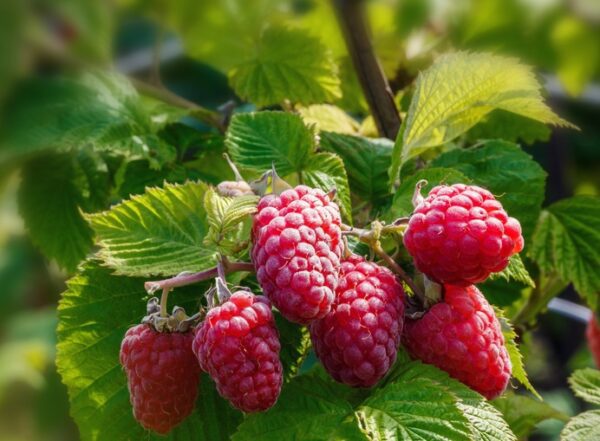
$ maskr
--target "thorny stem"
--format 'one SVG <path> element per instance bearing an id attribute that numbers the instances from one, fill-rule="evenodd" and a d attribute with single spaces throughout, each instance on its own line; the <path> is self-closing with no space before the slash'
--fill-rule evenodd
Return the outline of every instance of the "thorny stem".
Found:
<path id="1" fill-rule="evenodd" d="M 171 278 L 162 280 L 145 282 L 144 286 L 146 291 L 150 293 L 166 289 L 170 290 L 174 288 L 190 285 L 214 278 L 218 276 L 218 269 L 216 265 L 215 267 L 200 272 L 192 273 L 183 273 Z M 254 271 L 254 265 L 249 262 L 231 262 L 227 261 L 224 270 L 226 274 L 243 271 L 252 272 Z"/>

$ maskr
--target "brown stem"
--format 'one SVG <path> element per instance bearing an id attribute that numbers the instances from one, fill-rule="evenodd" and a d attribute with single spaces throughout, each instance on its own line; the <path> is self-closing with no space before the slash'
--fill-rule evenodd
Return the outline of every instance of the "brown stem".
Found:
<path id="1" fill-rule="evenodd" d="M 386 262 L 389 267 L 409 286 L 415 295 L 422 299 L 424 298 L 424 295 L 420 289 L 410 277 L 406 273 L 400 265 L 390 256 L 384 251 L 379 242 L 376 242 L 372 248 L 375 253 Z"/>
<path id="2" fill-rule="evenodd" d="M 347 49 L 350 55 L 362 89 L 379 132 L 381 136 L 395 140 L 401 124 L 401 119 L 395 104 L 393 94 L 372 46 L 365 17 L 365 0 L 333 0 L 334 7 L 345 39 Z"/>
<path id="3" fill-rule="evenodd" d="M 203 271 L 194 273 L 183 273 L 174 277 L 162 280 L 145 282 L 144 286 L 146 291 L 152 293 L 162 289 L 162 290 L 185 286 L 214 278 L 218 276 L 218 268 L 216 266 Z M 224 268 L 225 273 L 230 273 L 243 271 L 254 272 L 254 265 L 249 262 L 232 262 L 226 261 Z"/>

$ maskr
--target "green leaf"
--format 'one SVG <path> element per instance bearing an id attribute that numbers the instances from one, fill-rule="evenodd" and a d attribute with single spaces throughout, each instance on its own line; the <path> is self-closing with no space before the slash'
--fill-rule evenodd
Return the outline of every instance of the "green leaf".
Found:
<path id="1" fill-rule="evenodd" d="M 498 410 L 493 407 L 485 398 L 458 381 L 452 378 L 445 372 L 431 365 L 424 364 L 418 361 L 414 361 L 406 364 L 399 362 L 394 369 L 392 376 L 396 375 L 400 372 L 405 381 L 425 377 L 444 387 L 457 397 L 457 406 L 469 422 L 473 441 L 510 441 L 516 438 Z"/>
<path id="2" fill-rule="evenodd" d="M 302 118 L 298 115 L 288 113 L 267 111 L 255 113 L 238 114 L 233 117 L 226 136 L 226 145 L 234 161 L 242 167 L 264 172 L 274 165 L 278 173 L 282 176 L 305 169 L 310 155 L 314 150 L 314 133 L 304 125 Z"/>
<path id="3" fill-rule="evenodd" d="M 600 292 L 600 274 L 597 270 L 600 266 L 600 199 L 596 197 L 584 196 L 578 196 L 565 199 L 549 206 L 541 213 L 533 238 L 533 242 L 529 252 L 530 256 L 536 261 L 542 271 L 549 273 L 555 272 L 566 282 L 572 282 L 578 293 L 585 297 L 591 308 L 595 309 L 598 304 L 598 292 Z"/>
<path id="4" fill-rule="evenodd" d="M 314 125 L 319 132 L 327 131 L 351 135 L 357 134 L 360 126 L 357 121 L 350 116 L 342 109 L 333 105 L 325 104 L 317 104 L 306 107 L 300 107 L 298 111 L 306 125 Z"/>
<path id="5" fill-rule="evenodd" d="M 598 439 L 600 439 L 600 410 L 593 410 L 584 412 L 571 419 L 564 428 L 561 433 L 561 441 L 588 441 Z"/>
<path id="6" fill-rule="evenodd" d="M 557 419 L 563 421 L 567 420 L 568 416 L 558 411 L 544 402 L 533 399 L 528 396 L 515 394 L 511 391 L 492 401 L 492 405 L 500 411 L 514 433 L 520 439 L 526 439 L 539 423 L 548 419 Z"/>
<path id="7" fill-rule="evenodd" d="M 331 54 L 320 41 L 301 30 L 276 27 L 272 27 L 265 30 L 257 44 L 253 47 L 254 51 L 240 64 L 235 66 L 229 73 L 230 84 L 240 97 L 261 107 L 276 104 L 280 104 L 286 100 L 296 103 L 304 104 L 323 103 L 341 97 L 340 83 L 336 66 Z"/>
<path id="8" fill-rule="evenodd" d="M 514 59 L 483 53 L 459 52 L 442 56 L 428 69 L 419 75 L 414 95 L 406 118 L 396 140 L 390 176 L 392 184 L 396 179 L 401 165 L 411 158 L 421 154 L 430 148 L 447 143 L 472 127 L 491 111 L 497 109 L 506 110 L 545 123 L 567 126 L 571 125 L 553 113 L 543 100 L 540 91 L 540 85 L 529 67 L 523 65 Z"/>
<path id="9" fill-rule="evenodd" d="M 532 385 L 529 380 L 523 364 L 523 358 L 516 342 L 517 335 L 508 319 L 505 317 L 500 309 L 494 308 L 501 325 L 502 331 L 505 341 L 505 345 L 509 355 L 512 366 L 512 376 L 520 382 L 520 383 L 540 400 L 542 400 L 541 396 L 537 392 Z"/>
<path id="10" fill-rule="evenodd" d="M 535 283 L 531 277 L 529 273 L 525 267 L 523 262 L 519 254 L 515 254 L 510 258 L 508 266 L 502 271 L 498 273 L 494 273 L 490 275 L 490 279 L 492 280 L 501 278 L 507 281 L 514 280 L 522 283 L 527 286 L 535 287 Z"/>
<path id="11" fill-rule="evenodd" d="M 157 163 L 162 159 L 172 159 L 172 150 L 154 134 L 171 119 L 184 115 L 181 111 L 172 109 L 165 105 L 159 105 L 142 100 L 127 79 L 114 73 L 89 73 L 78 78 L 52 78 L 28 80 L 21 86 L 10 104 L 11 111 L 3 121 L 3 135 L 0 142 L 6 147 L 3 153 L 4 158 L 33 153 L 51 148 L 68 149 L 92 147 L 98 150 L 115 150 L 134 158 L 145 158 Z"/>
<path id="12" fill-rule="evenodd" d="M 213 189 L 209 189 L 205 195 L 205 207 L 207 214 L 207 219 L 209 226 L 209 230 L 203 242 L 211 247 L 215 247 L 223 251 L 235 254 L 239 251 L 247 247 L 250 234 L 251 222 L 251 215 L 255 213 L 259 197 L 254 195 L 235 197 L 225 197 L 221 196 Z"/>
<path id="13" fill-rule="evenodd" d="M 434 187 L 441 184 L 468 183 L 469 179 L 462 173 L 458 170 L 451 168 L 434 167 L 420 170 L 416 173 L 406 178 L 398 188 L 393 198 L 392 204 L 388 213 L 386 216 L 387 220 L 391 221 L 397 218 L 410 215 L 414 209 L 412 202 L 412 198 L 415 190 L 416 183 L 423 179 L 427 180 L 428 184 L 422 187 L 421 192 L 424 196 Z"/>
<path id="14" fill-rule="evenodd" d="M 87 224 L 80 211 L 80 207 L 85 201 L 77 185 L 75 159 L 71 154 L 46 154 L 27 163 L 22 170 L 23 181 L 19 193 L 19 210 L 32 240 L 48 258 L 56 260 L 60 266 L 72 273 L 91 249 L 93 244 L 93 232 Z"/>
<path id="15" fill-rule="evenodd" d="M 574 372 L 569 379 L 569 383 L 576 395 L 588 403 L 600 405 L 600 371 L 596 369 L 587 368 L 585 369 L 581 369 Z"/>
<path id="16" fill-rule="evenodd" d="M 545 181 L 546 173 L 536 161 L 515 144 L 497 140 L 491 140 L 477 147 L 466 149 L 456 149 L 443 154 L 432 162 L 430 166 L 454 168 L 470 178 L 474 183 L 490 190 L 503 205 L 509 216 L 517 218 L 521 224 L 526 241 L 532 233 L 540 211 L 545 192 Z"/>
<path id="17" fill-rule="evenodd" d="M 232 120 L 226 138 L 226 144 L 235 163 L 241 167 L 261 172 L 268 170 L 274 165 L 279 175 L 290 182 L 304 182 L 309 185 L 328 191 L 335 187 L 342 212 L 349 221 L 351 211 L 349 186 L 343 162 L 337 155 L 330 153 L 315 153 L 315 133 L 305 125 L 300 115 L 281 112 L 266 111 L 257 113 L 237 114 Z"/>
<path id="18" fill-rule="evenodd" d="M 494 110 L 467 132 L 466 138 L 471 141 L 495 139 L 502 139 L 506 141 L 515 142 L 521 141 L 525 144 L 529 145 L 539 141 L 548 141 L 551 133 L 551 129 L 543 123 L 520 115 L 502 110 Z"/>
<path id="19" fill-rule="evenodd" d="M 298 374 L 300 367 L 305 359 L 311 347 L 309 331 L 307 327 L 298 325 L 290 322 L 282 317 L 277 311 L 274 314 L 281 344 L 280 358 L 284 369 L 284 381 L 286 382 L 290 380 Z"/>
<path id="20" fill-rule="evenodd" d="M 188 182 L 182 185 L 166 185 L 162 188 L 149 188 L 143 195 L 135 196 L 105 212 L 87 216 L 90 224 L 98 236 L 101 247 L 99 257 L 118 274 L 137 276 L 160 275 L 172 275 L 185 271 L 199 271 L 215 265 L 215 249 L 206 247 L 203 242 L 209 228 L 206 212 L 203 202 L 208 186 L 200 182 Z"/>
<path id="21" fill-rule="evenodd" d="M 59 323 L 57 330 L 58 339 L 57 367 L 68 390 L 71 407 L 71 413 L 79 428 L 82 439 L 100 441 L 117 441 L 154 439 L 189 440 L 226 440 L 241 416 L 230 408 L 228 404 L 218 397 L 210 381 L 203 380 L 199 403 L 203 413 L 195 412 L 189 417 L 166 438 L 153 435 L 146 431 L 134 420 L 125 376 L 119 363 L 119 350 L 122 339 L 127 329 L 138 322 L 145 313 L 145 300 L 144 279 L 115 276 L 110 269 L 103 267 L 99 261 L 89 261 L 84 265 L 80 274 L 71 279 L 58 307 Z M 170 299 L 190 312 L 197 309 L 198 286 L 173 291 Z"/>
<path id="22" fill-rule="evenodd" d="M 348 180 L 342 159 L 338 156 L 332 153 L 320 153 L 312 155 L 309 163 L 302 173 L 305 184 L 312 187 L 319 188 L 326 192 L 328 192 L 334 188 L 336 189 L 336 199 L 339 203 L 342 215 L 347 221 L 351 222 L 351 211 L 350 192 Z"/>
<path id="23" fill-rule="evenodd" d="M 392 143 L 386 139 L 371 139 L 328 132 L 322 132 L 320 145 L 322 149 L 338 154 L 343 160 L 348 176 L 352 193 L 371 203 L 379 204 L 389 197 L 386 171 L 391 161 Z"/>

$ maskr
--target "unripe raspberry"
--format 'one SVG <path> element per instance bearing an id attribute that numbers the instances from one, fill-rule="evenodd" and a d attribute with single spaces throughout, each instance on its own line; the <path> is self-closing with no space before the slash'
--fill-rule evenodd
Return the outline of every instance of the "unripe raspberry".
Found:
<path id="1" fill-rule="evenodd" d="M 336 299 L 330 312 L 322 319 L 312 322 L 310 326 L 310 333 L 315 351 L 325 368 L 335 380 L 356 387 L 371 387 L 386 374 L 395 361 L 403 325 L 404 293 L 401 285 L 387 268 L 365 261 L 362 257 L 353 256 L 342 261 L 339 284 L 336 293 Z"/>
<path id="2" fill-rule="evenodd" d="M 444 285 L 444 300 L 436 304 L 419 319 L 407 319 L 403 336 L 403 343 L 412 357 L 436 366 L 489 399 L 493 399 L 505 391 L 511 376 L 512 367 L 505 343 L 500 324 L 492 308 L 476 286 L 462 287 Z"/>
<path id="3" fill-rule="evenodd" d="M 587 338 L 589 347 L 597 367 L 600 368 L 600 328 L 597 321 L 593 316 L 588 323 L 586 333 Z"/>
<path id="4" fill-rule="evenodd" d="M 159 333 L 147 324 L 141 324 L 128 329 L 120 348 L 120 361 L 127 375 L 129 392 L 135 418 L 143 427 L 165 435 L 192 413 L 198 393 L 200 368 L 192 350 L 193 332 Z"/>
<path id="5" fill-rule="evenodd" d="M 464 286 L 484 281 L 490 273 L 502 271 L 508 264 L 510 256 L 523 250 L 524 243 L 519 222 L 515 218 L 509 217 L 501 205 L 490 192 L 480 187 L 460 184 L 449 186 L 443 185 L 434 187 L 426 198 L 416 206 L 404 236 L 404 244 L 414 259 L 416 267 L 436 282 Z"/>
<path id="6" fill-rule="evenodd" d="M 252 259 L 257 271 L 257 278 L 263 291 L 271 300 L 285 318 L 296 323 L 306 324 L 325 315 L 330 310 L 338 280 L 338 267 L 343 248 L 341 237 L 341 220 L 338 206 L 323 191 L 300 185 L 293 189 L 287 190 L 278 195 L 267 195 L 259 201 L 258 212 L 254 217 Z"/>
<path id="7" fill-rule="evenodd" d="M 269 301 L 266 297 L 253 295 L 245 291 L 237 291 L 225 303 L 210 310 L 201 326 L 197 330 L 193 345 L 193 350 L 197 357 L 200 365 L 211 377 L 215 381 L 219 394 L 231 402 L 233 406 L 245 412 L 256 412 L 268 409 L 277 401 L 282 385 L 282 366 L 279 358 L 280 344 Z"/>

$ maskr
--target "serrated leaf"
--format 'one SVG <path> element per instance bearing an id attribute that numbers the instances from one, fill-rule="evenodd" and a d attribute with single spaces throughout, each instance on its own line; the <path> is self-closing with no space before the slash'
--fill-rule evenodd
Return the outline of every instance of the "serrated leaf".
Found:
<path id="1" fill-rule="evenodd" d="M 22 183 L 19 192 L 19 209 L 32 240 L 48 258 L 56 260 L 60 266 L 72 272 L 91 249 L 93 244 L 93 232 L 87 224 L 80 211 L 80 207 L 85 201 L 76 182 L 75 158 L 70 154 L 46 154 L 27 163 L 22 170 Z"/>
<path id="2" fill-rule="evenodd" d="M 211 188 L 205 193 L 205 207 L 207 214 L 207 220 L 210 227 L 204 242 L 221 250 L 230 252 L 235 254 L 245 248 L 244 241 L 247 246 L 250 232 L 250 225 L 251 215 L 256 212 L 256 206 L 260 197 L 254 195 L 250 195 L 237 197 L 224 197 L 218 194 L 215 190 Z"/>
<path id="3" fill-rule="evenodd" d="M 501 325 L 502 331 L 505 341 L 505 345 L 509 355 L 512 367 L 512 376 L 516 379 L 527 389 L 540 400 L 543 400 L 530 382 L 524 367 L 523 358 L 516 342 L 517 335 L 508 319 L 502 315 L 502 311 L 495 307 L 496 314 Z"/>
<path id="4" fill-rule="evenodd" d="M 569 379 L 569 383 L 575 394 L 576 395 L 588 403 L 600 405 L 600 371 L 596 369 L 587 368 L 585 369 L 581 369 L 574 372 Z"/>
<path id="5" fill-rule="evenodd" d="M 545 273 L 556 272 L 566 282 L 572 282 L 577 292 L 584 296 L 593 310 L 598 306 L 598 292 L 600 292 L 600 274 L 597 270 L 600 266 L 600 199 L 596 197 L 584 196 L 578 196 L 565 199 L 549 206 L 541 213 L 534 235 L 529 254 Z"/>
<path id="6" fill-rule="evenodd" d="M 314 125 L 319 132 L 325 131 L 352 135 L 358 133 L 359 125 L 357 121 L 350 116 L 343 110 L 336 106 L 328 104 L 317 104 L 306 107 L 302 107 L 298 108 L 298 113 L 300 114 L 306 125 Z"/>
<path id="7" fill-rule="evenodd" d="M 387 220 L 391 221 L 397 218 L 410 215 L 414 209 L 412 202 L 412 198 L 415 190 L 416 183 L 423 179 L 427 180 L 428 184 L 422 187 L 421 192 L 424 197 L 435 185 L 445 184 L 450 185 L 456 183 L 469 183 L 470 180 L 458 170 L 451 168 L 434 167 L 420 170 L 416 173 L 406 178 L 398 188 L 393 198 L 392 204 L 386 216 Z"/>
<path id="8" fill-rule="evenodd" d="M 566 126 L 571 125 L 553 113 L 543 100 L 540 91 L 541 87 L 530 68 L 513 59 L 485 53 L 473 53 L 460 52 L 442 56 L 428 69 L 419 75 L 411 104 L 402 128 L 396 140 L 390 177 L 393 184 L 403 163 L 433 147 L 445 144 L 471 128 L 492 110 L 500 109 L 515 113 L 541 122 Z"/>
<path id="9" fill-rule="evenodd" d="M 322 132 L 320 143 L 321 148 L 339 155 L 343 160 L 348 176 L 352 193 L 369 202 L 377 204 L 382 202 L 389 197 L 386 175 L 391 159 L 392 143 L 386 139 L 371 139 L 355 136 L 344 135 L 330 132 Z"/>
<path id="10" fill-rule="evenodd" d="M 261 172 L 268 170 L 274 165 L 278 174 L 291 183 L 303 182 L 328 192 L 334 187 L 337 189 L 337 196 L 342 212 L 347 220 L 350 220 L 351 209 L 348 182 L 343 162 L 337 155 L 325 152 L 315 153 L 315 133 L 306 126 L 299 115 L 281 112 L 266 111 L 257 113 L 239 114 L 233 118 L 226 137 L 226 144 L 235 163 L 241 167 Z"/>
<path id="11" fill-rule="evenodd" d="M 225 143 L 235 163 L 243 167 L 263 172 L 270 169 L 273 164 L 278 173 L 282 176 L 299 171 L 306 167 L 308 159 L 315 148 L 314 143 L 314 133 L 307 128 L 299 115 L 281 112 L 267 112 L 239 114 L 233 117 L 227 133 Z"/>
<path id="12" fill-rule="evenodd" d="M 453 168 L 461 172 L 476 184 L 489 189 L 503 205 L 509 216 L 517 218 L 521 224 L 526 242 L 532 233 L 540 211 L 545 192 L 545 182 L 546 174 L 542 167 L 518 146 L 514 144 L 498 140 L 491 140 L 477 147 L 466 149 L 456 149 L 443 154 L 430 163 L 432 167 L 444 167 Z"/>
<path id="13" fill-rule="evenodd" d="M 471 440 L 471 431 L 466 417 L 458 410 L 456 398 L 442 386 L 428 378 L 422 378 L 414 378 L 409 382 L 395 382 L 378 391 L 366 400 L 356 412 L 356 416 L 362 428 L 373 438 L 378 439 L 427 440 L 436 441 Z"/>
<path id="14" fill-rule="evenodd" d="M 520 440 L 526 439 L 539 423 L 548 419 L 557 419 L 563 421 L 567 420 L 568 416 L 560 412 L 544 402 L 539 401 L 527 396 L 509 392 L 491 402 L 493 406 L 500 411 L 514 433 Z"/>
<path id="15" fill-rule="evenodd" d="M 90 224 L 98 236 L 101 247 L 99 255 L 103 262 L 118 274 L 137 276 L 160 275 L 173 275 L 185 271 L 199 271 L 215 264 L 215 249 L 204 246 L 203 241 L 209 229 L 204 206 L 204 197 L 209 186 L 200 182 L 189 182 L 182 185 L 166 185 L 162 188 L 149 188 L 143 195 L 135 196 L 105 212 L 87 216 Z"/>
<path id="16" fill-rule="evenodd" d="M 569 421 L 561 432 L 561 441 L 588 441 L 598 439 L 600 439 L 600 410 L 593 410 L 584 412 L 576 416 Z"/>
<path id="17" fill-rule="evenodd" d="M 351 211 L 350 192 L 348 180 L 342 159 L 338 156 L 332 153 L 318 153 L 311 156 L 311 160 L 307 166 L 302 172 L 303 179 L 306 185 L 328 192 L 334 188 L 336 189 L 336 193 L 335 200 L 339 202 L 341 212 L 343 217 L 349 222 L 351 222 Z"/>
<path id="18" fill-rule="evenodd" d="M 510 258 L 508 266 L 502 271 L 498 273 L 493 273 L 489 276 L 491 280 L 499 279 L 503 279 L 507 281 L 514 280 L 522 283 L 527 286 L 531 287 L 535 287 L 535 283 L 531 277 L 529 273 L 525 267 L 523 262 L 519 254 L 515 254 Z"/>
<path id="19" fill-rule="evenodd" d="M 551 131 L 549 127 L 538 121 L 513 113 L 502 110 L 495 110 L 485 117 L 477 124 L 467 132 L 466 138 L 471 141 L 495 139 L 502 139 L 506 141 L 515 142 L 521 141 L 525 144 L 532 144 L 539 141 L 548 141 Z"/>
<path id="20" fill-rule="evenodd" d="M 58 370 L 68 389 L 72 415 L 79 428 L 82 439 L 98 441 L 155 440 L 221 440 L 228 439 L 233 423 L 242 417 L 239 413 L 232 410 L 227 403 L 217 396 L 211 381 L 204 380 L 200 394 L 207 399 L 199 405 L 207 412 L 195 412 L 165 438 L 154 435 L 146 431 L 134 420 L 125 376 L 119 363 L 119 350 L 122 338 L 129 327 L 139 322 L 146 310 L 145 301 L 144 279 L 115 276 L 110 269 L 103 267 L 99 261 L 89 261 L 84 265 L 80 274 L 71 279 L 58 307 L 59 323 L 58 327 L 57 364 Z M 197 309 L 199 286 L 173 291 L 170 300 L 191 312 Z"/>
<path id="21" fill-rule="evenodd" d="M 260 39 L 254 47 L 254 51 L 242 64 L 234 66 L 229 73 L 230 84 L 240 97 L 261 107 L 281 103 L 288 99 L 293 103 L 308 104 L 328 102 L 341 97 L 340 82 L 335 64 L 330 52 L 320 41 L 301 30 L 276 27 L 270 27 L 263 32 Z"/>
<path id="22" fill-rule="evenodd" d="M 445 372 L 431 365 L 424 364 L 418 361 L 407 363 L 398 362 L 391 376 L 401 375 L 407 381 L 423 377 L 431 380 L 444 387 L 457 397 L 457 406 L 463 413 L 470 424 L 473 441 L 515 441 L 515 436 L 499 411 L 492 406 L 484 397 L 451 377 Z"/>

